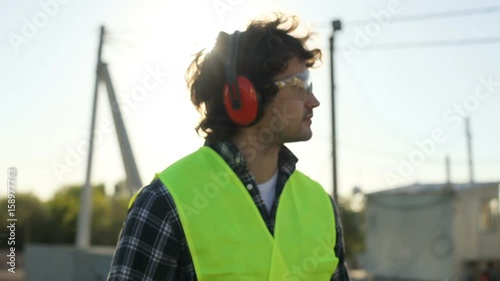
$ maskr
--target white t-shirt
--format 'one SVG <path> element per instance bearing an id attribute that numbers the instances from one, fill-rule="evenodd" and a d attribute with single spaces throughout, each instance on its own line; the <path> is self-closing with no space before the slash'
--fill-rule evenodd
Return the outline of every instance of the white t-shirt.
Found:
<path id="1" fill-rule="evenodd" d="M 270 214 L 273 203 L 275 195 L 277 179 L 278 177 L 278 171 L 276 171 L 276 172 L 271 178 L 271 179 L 264 183 L 258 185 L 259 190 L 267 210 Z"/>

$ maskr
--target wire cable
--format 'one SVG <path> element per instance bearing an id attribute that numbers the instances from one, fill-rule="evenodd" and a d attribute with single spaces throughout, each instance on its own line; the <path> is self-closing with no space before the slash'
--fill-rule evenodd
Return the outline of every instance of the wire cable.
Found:
<path id="1" fill-rule="evenodd" d="M 500 6 L 492 6 L 488 7 L 485 7 L 469 9 L 457 10 L 437 12 L 426 13 L 422 14 L 408 15 L 395 16 L 391 19 L 391 23 L 408 22 L 429 20 L 449 18 L 463 17 L 483 14 L 487 14 L 496 13 L 500 12 Z M 346 21 L 346 25 L 363 25 L 375 19 L 367 19 L 365 20 Z"/>
<path id="2" fill-rule="evenodd" d="M 363 48 L 363 50 L 389 50 L 400 49 L 423 48 L 450 47 L 455 46 L 485 45 L 500 44 L 500 37 L 487 37 L 483 38 L 468 38 L 448 40 L 433 40 L 423 41 L 405 42 L 383 43 L 377 44 L 373 44 L 369 46 Z"/>
<path id="3" fill-rule="evenodd" d="M 402 23 L 428 20 L 443 19 L 463 17 L 479 15 L 496 13 L 500 12 L 500 6 L 490 6 L 486 7 L 467 9 L 446 11 L 425 13 L 419 14 L 409 15 L 393 16 L 390 21 L 392 23 Z M 357 20 L 347 20 L 342 23 L 347 27 L 352 26 L 359 26 L 364 25 L 375 20 L 373 17 L 369 19 Z M 314 23 L 312 24 L 318 28 L 331 28 L 332 24 L 330 23 Z"/>

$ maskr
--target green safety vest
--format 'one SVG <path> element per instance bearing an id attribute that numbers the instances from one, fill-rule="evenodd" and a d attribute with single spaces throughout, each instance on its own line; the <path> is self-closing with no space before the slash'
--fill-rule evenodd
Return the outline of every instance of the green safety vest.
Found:
<path id="1" fill-rule="evenodd" d="M 211 148 L 204 146 L 197 151 L 181 159 L 156 176 L 168 189 L 174 200 L 187 241 L 198 280 L 203 281 L 260 281 L 267 280 L 272 281 L 329 280 L 337 267 L 338 261 L 334 251 L 336 233 L 334 213 L 330 198 L 321 185 L 298 171 L 293 172 L 282 192 L 276 218 L 274 237 L 270 233 L 257 207 L 241 181 L 222 158 Z M 130 207 L 136 196 L 130 202 Z"/>

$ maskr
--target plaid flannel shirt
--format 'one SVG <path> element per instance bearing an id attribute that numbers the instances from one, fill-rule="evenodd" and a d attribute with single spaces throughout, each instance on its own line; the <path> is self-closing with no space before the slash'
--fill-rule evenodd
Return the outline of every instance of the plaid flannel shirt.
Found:
<path id="1" fill-rule="evenodd" d="M 191 281 L 197 280 L 194 266 L 177 210 L 171 194 L 159 179 L 142 188 L 133 205 L 129 210 L 120 235 L 107 280 L 112 281 L 136 280 L 147 281 L 158 281 L 168 280 Z M 298 160 L 290 150 L 283 145 L 279 152 L 278 177 L 276 185 L 276 194 L 270 214 L 267 211 L 257 187 L 248 190 L 271 234 L 274 233 L 275 220 L 279 197 L 287 180 L 294 171 Z M 206 142 L 205 144 L 212 148 L 221 156 L 240 179 L 245 186 L 252 185 L 257 186 L 254 178 L 247 169 L 242 155 L 236 146 L 228 142 L 220 142 L 212 143 Z M 344 248 L 341 222 L 336 203 L 332 200 L 336 225 L 337 238 L 334 250 L 339 260 L 338 266 L 330 281 L 348 281 L 349 277 L 344 258 Z"/>

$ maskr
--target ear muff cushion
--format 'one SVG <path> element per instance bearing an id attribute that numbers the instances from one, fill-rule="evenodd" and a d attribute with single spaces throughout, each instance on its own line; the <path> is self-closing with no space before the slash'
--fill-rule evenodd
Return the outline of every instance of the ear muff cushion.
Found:
<path id="1" fill-rule="evenodd" d="M 240 96 L 241 106 L 238 108 L 234 108 L 231 98 L 231 94 L 229 90 L 229 84 L 226 83 L 224 86 L 224 102 L 227 113 L 234 123 L 241 126 L 245 126 L 249 125 L 256 120 L 258 112 L 258 99 L 257 94 L 254 87 L 248 78 L 241 76 L 237 76 L 237 83 L 239 87 L 240 92 Z M 232 87 L 236 87 L 233 84 Z"/>

